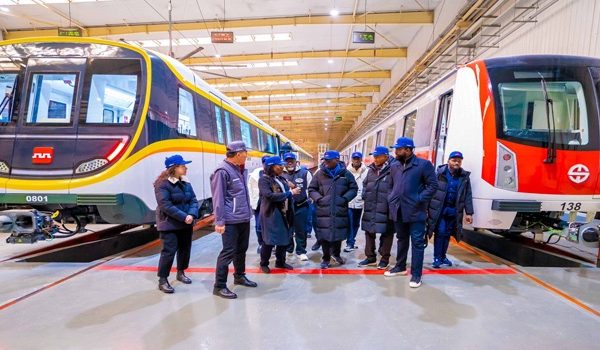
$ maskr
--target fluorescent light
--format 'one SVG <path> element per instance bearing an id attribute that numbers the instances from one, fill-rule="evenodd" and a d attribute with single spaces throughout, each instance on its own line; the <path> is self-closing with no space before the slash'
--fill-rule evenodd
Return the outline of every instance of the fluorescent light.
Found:
<path id="1" fill-rule="evenodd" d="M 326 100 L 326 103 L 329 103 L 327 104 L 331 103 L 331 100 L 327 99 L 329 100 Z"/>
<path id="2" fill-rule="evenodd" d="M 250 35 L 236 35 L 235 38 L 235 42 L 243 43 L 244 42 L 252 42 L 253 40 L 252 36 Z"/>
<path id="3" fill-rule="evenodd" d="M 270 67 L 282 67 L 283 65 L 283 63 L 281 62 L 269 62 L 268 65 Z"/>
<path id="4" fill-rule="evenodd" d="M 328 63 L 331 64 L 335 63 L 334 62 L 334 60 L 332 59 L 328 59 Z"/>
<path id="5" fill-rule="evenodd" d="M 218 54 L 215 54 L 216 59 L 217 58 L 220 58 L 221 56 L 221 55 L 217 53 Z"/>
<path id="6" fill-rule="evenodd" d="M 324 119 L 325 121 L 329 121 L 327 120 L 330 118 L 326 117 Z"/>
<path id="7" fill-rule="evenodd" d="M 283 62 L 283 65 L 287 67 L 292 66 L 297 66 L 300 64 L 296 61 L 285 61 L 287 62 Z"/>
<path id="8" fill-rule="evenodd" d="M 325 113 L 328 114 L 329 114 L 329 110 L 326 110 Z"/>
<path id="9" fill-rule="evenodd" d="M 326 86 L 327 88 L 331 88 L 332 87 L 331 84 L 327 84 Z"/>
<path id="10" fill-rule="evenodd" d="M 273 34 L 273 40 L 276 41 L 292 40 L 291 33 L 275 33 L 277 34 Z"/>
<path id="11" fill-rule="evenodd" d="M 7 13 L 10 12 L 10 9 L 5 7 L 0 7 L 0 11 Z"/>
<path id="12" fill-rule="evenodd" d="M 339 14 L 339 10 L 338 10 L 335 8 L 334 8 L 330 10 L 330 15 L 334 17 L 338 16 Z"/>
<path id="13" fill-rule="evenodd" d="M 260 62 L 258 63 L 254 63 L 253 66 L 255 68 L 264 68 L 268 67 L 268 63 L 264 62 Z"/>

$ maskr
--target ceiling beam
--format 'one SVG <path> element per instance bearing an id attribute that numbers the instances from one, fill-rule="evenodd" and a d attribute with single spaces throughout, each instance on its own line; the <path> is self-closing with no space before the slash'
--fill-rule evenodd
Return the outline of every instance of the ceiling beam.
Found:
<path id="1" fill-rule="evenodd" d="M 300 99 L 288 99 L 282 100 L 260 101 L 240 101 L 237 103 L 248 109 L 252 109 L 254 107 L 258 107 L 280 105 L 312 104 L 328 104 L 333 106 L 343 104 L 363 104 L 372 102 L 372 98 L 368 96 L 361 96 L 359 97 L 335 98 L 328 99 L 326 98 Z M 330 101 L 329 103 L 326 101 Z"/>
<path id="2" fill-rule="evenodd" d="M 237 19 L 222 21 L 218 20 L 202 21 L 174 22 L 172 31 L 183 31 L 228 30 L 236 28 L 312 25 L 344 24 L 348 25 L 355 24 L 368 24 L 421 25 L 434 24 L 434 11 L 413 11 L 411 12 L 399 12 L 367 13 L 366 20 L 364 15 L 353 16 L 352 14 L 345 14 L 334 17 L 328 15 L 308 16 L 282 17 L 246 19 Z M 169 26 L 167 22 L 156 22 L 152 23 L 134 23 L 125 25 L 88 26 L 83 28 L 83 36 L 100 37 L 115 35 L 134 34 L 145 34 L 157 32 L 168 32 Z M 48 28 L 44 29 L 18 29 L 10 30 L 4 34 L 4 40 L 30 37 L 51 36 L 58 35 L 56 28 Z"/>
<path id="3" fill-rule="evenodd" d="M 363 105 L 357 105 L 355 106 L 344 106 L 334 107 L 336 106 L 305 107 L 297 106 L 299 107 L 281 108 L 262 109 L 250 111 L 254 114 L 276 113 L 280 114 L 291 113 L 316 112 L 320 112 L 322 114 L 329 114 L 334 115 L 343 112 L 361 112 L 365 109 Z"/>
<path id="4" fill-rule="evenodd" d="M 347 51 L 343 50 L 310 51 L 298 52 L 276 52 L 255 54 L 235 55 L 218 57 L 193 57 L 182 61 L 182 63 L 189 65 L 217 64 L 227 62 L 241 62 L 258 61 L 281 60 L 295 59 L 344 58 L 382 58 L 395 59 L 407 57 L 407 48 L 383 48 L 381 49 L 359 49 Z"/>
<path id="5" fill-rule="evenodd" d="M 244 91 L 235 91 L 227 92 L 221 91 L 230 98 L 237 97 L 259 96 L 268 95 L 276 95 L 297 94 L 301 93 L 305 94 L 324 93 L 372 93 L 380 91 L 380 85 L 363 85 L 361 86 L 349 86 L 326 88 L 307 88 L 285 89 L 266 90 Z"/>
<path id="6" fill-rule="evenodd" d="M 278 75 L 257 76 L 233 78 L 204 79 L 206 83 L 213 85 L 219 84 L 240 83 L 265 82 L 272 81 L 310 80 L 327 79 L 375 79 L 382 78 L 386 79 L 391 77 L 391 72 L 388 70 L 382 70 L 380 71 L 362 71 L 342 73 L 343 72 L 335 73 L 320 73 L 300 74 Z"/>

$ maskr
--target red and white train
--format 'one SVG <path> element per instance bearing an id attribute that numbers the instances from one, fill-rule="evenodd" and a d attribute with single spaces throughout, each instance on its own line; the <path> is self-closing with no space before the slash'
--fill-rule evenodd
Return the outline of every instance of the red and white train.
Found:
<path id="1" fill-rule="evenodd" d="M 568 211 L 573 221 L 579 212 L 579 221 L 587 222 L 584 239 L 597 242 L 598 227 L 589 223 L 600 209 L 600 126 L 600 60 L 594 58 L 548 55 L 538 56 L 521 56 L 478 60 L 454 70 L 404 104 L 400 109 L 341 152 L 347 156 L 354 151 L 370 152 L 376 145 L 392 145 L 396 137 L 405 136 L 414 138 L 417 156 L 431 160 L 437 167 L 447 161 L 448 154 L 456 149 L 464 154 L 463 167 L 471 172 L 475 212 L 473 227 L 487 229 L 497 232 L 512 232 L 568 230 L 568 220 L 564 220 Z"/>

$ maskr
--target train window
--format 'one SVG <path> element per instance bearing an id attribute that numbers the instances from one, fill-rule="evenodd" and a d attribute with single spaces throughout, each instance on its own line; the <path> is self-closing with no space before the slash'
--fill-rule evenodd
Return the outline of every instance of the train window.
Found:
<path id="1" fill-rule="evenodd" d="M 178 130 L 179 134 L 187 135 L 192 136 L 197 136 L 196 127 L 196 121 L 194 109 L 193 99 L 193 95 L 189 91 L 179 88 L 179 97 Z"/>
<path id="2" fill-rule="evenodd" d="M 251 148 L 253 148 L 252 139 L 251 127 L 250 124 L 245 121 L 241 120 L 240 119 L 240 124 L 241 136 L 242 140 L 246 146 L 246 147 Z"/>
<path id="3" fill-rule="evenodd" d="M 372 135 L 368 137 L 366 147 L 366 149 L 361 153 L 365 154 L 369 153 L 373 150 L 373 146 L 374 136 Z"/>
<path id="4" fill-rule="evenodd" d="M 132 119 L 136 98 L 138 81 L 138 77 L 134 75 L 95 74 L 92 76 L 85 122 L 89 124 L 91 123 L 114 124 L 129 124 Z"/>
<path id="5" fill-rule="evenodd" d="M 433 122 L 435 114 L 435 108 L 438 101 L 434 99 L 425 105 L 419 108 L 416 116 L 414 138 L 415 147 L 429 147 L 431 143 L 431 138 L 433 127 Z"/>
<path id="6" fill-rule="evenodd" d="M 276 154 L 277 152 L 275 140 L 275 137 L 272 135 L 267 135 L 267 153 Z"/>
<path id="7" fill-rule="evenodd" d="M 262 130 L 256 128 L 258 150 L 263 151 L 264 149 L 264 140 Z"/>
<path id="8" fill-rule="evenodd" d="M 404 129 L 403 134 L 404 137 L 413 138 L 415 130 L 416 119 L 417 115 L 417 111 L 414 111 L 405 117 Z"/>
<path id="9" fill-rule="evenodd" d="M 10 122 L 11 118 L 11 103 L 14 90 L 16 88 L 16 84 L 17 74 L 4 74 L 0 75 L 0 94 L 3 90 L 4 96 L 0 105 L 0 123 L 6 123 Z"/>
<path id="10" fill-rule="evenodd" d="M 215 115 L 217 130 L 217 139 L 218 143 L 223 144 L 225 143 L 223 130 L 222 123 L 222 119 L 221 108 L 215 105 Z"/>
<path id="11" fill-rule="evenodd" d="M 36 73 L 31 76 L 30 92 L 27 113 L 27 123 L 36 124 L 69 124 L 71 119 L 76 81 L 78 75 L 71 73 Z"/>
<path id="12" fill-rule="evenodd" d="M 233 141 L 234 140 L 233 137 L 231 121 L 231 117 L 229 111 L 225 110 L 223 110 L 224 114 L 225 125 L 225 129 L 227 137 L 227 142 L 229 143 Z"/>
<path id="13" fill-rule="evenodd" d="M 377 146 L 381 145 L 382 133 L 383 130 L 378 130 L 380 131 L 377 131 L 376 135 L 376 139 L 375 144 Z"/>
<path id="14" fill-rule="evenodd" d="M 396 133 L 396 126 L 397 125 L 393 124 L 389 126 L 388 126 L 386 130 L 385 140 L 385 144 L 384 146 L 388 147 L 393 145 L 395 144 L 396 136 L 395 131 Z"/>

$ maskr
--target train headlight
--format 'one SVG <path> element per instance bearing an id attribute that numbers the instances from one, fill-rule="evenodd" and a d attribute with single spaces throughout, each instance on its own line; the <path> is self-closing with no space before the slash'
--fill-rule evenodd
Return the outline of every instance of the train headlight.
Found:
<path id="1" fill-rule="evenodd" d="M 516 163 L 516 155 L 509 149 L 498 142 L 497 155 L 496 182 L 496 187 L 512 191 L 518 191 L 518 181 Z"/>
<path id="2" fill-rule="evenodd" d="M 2 161 L 0 161 L 0 173 L 4 173 L 8 174 L 10 170 L 8 164 Z"/>
<path id="3" fill-rule="evenodd" d="M 80 174 L 94 171 L 108 164 L 108 160 L 104 159 L 94 159 L 80 164 L 76 169 L 75 172 L 76 174 Z"/>

